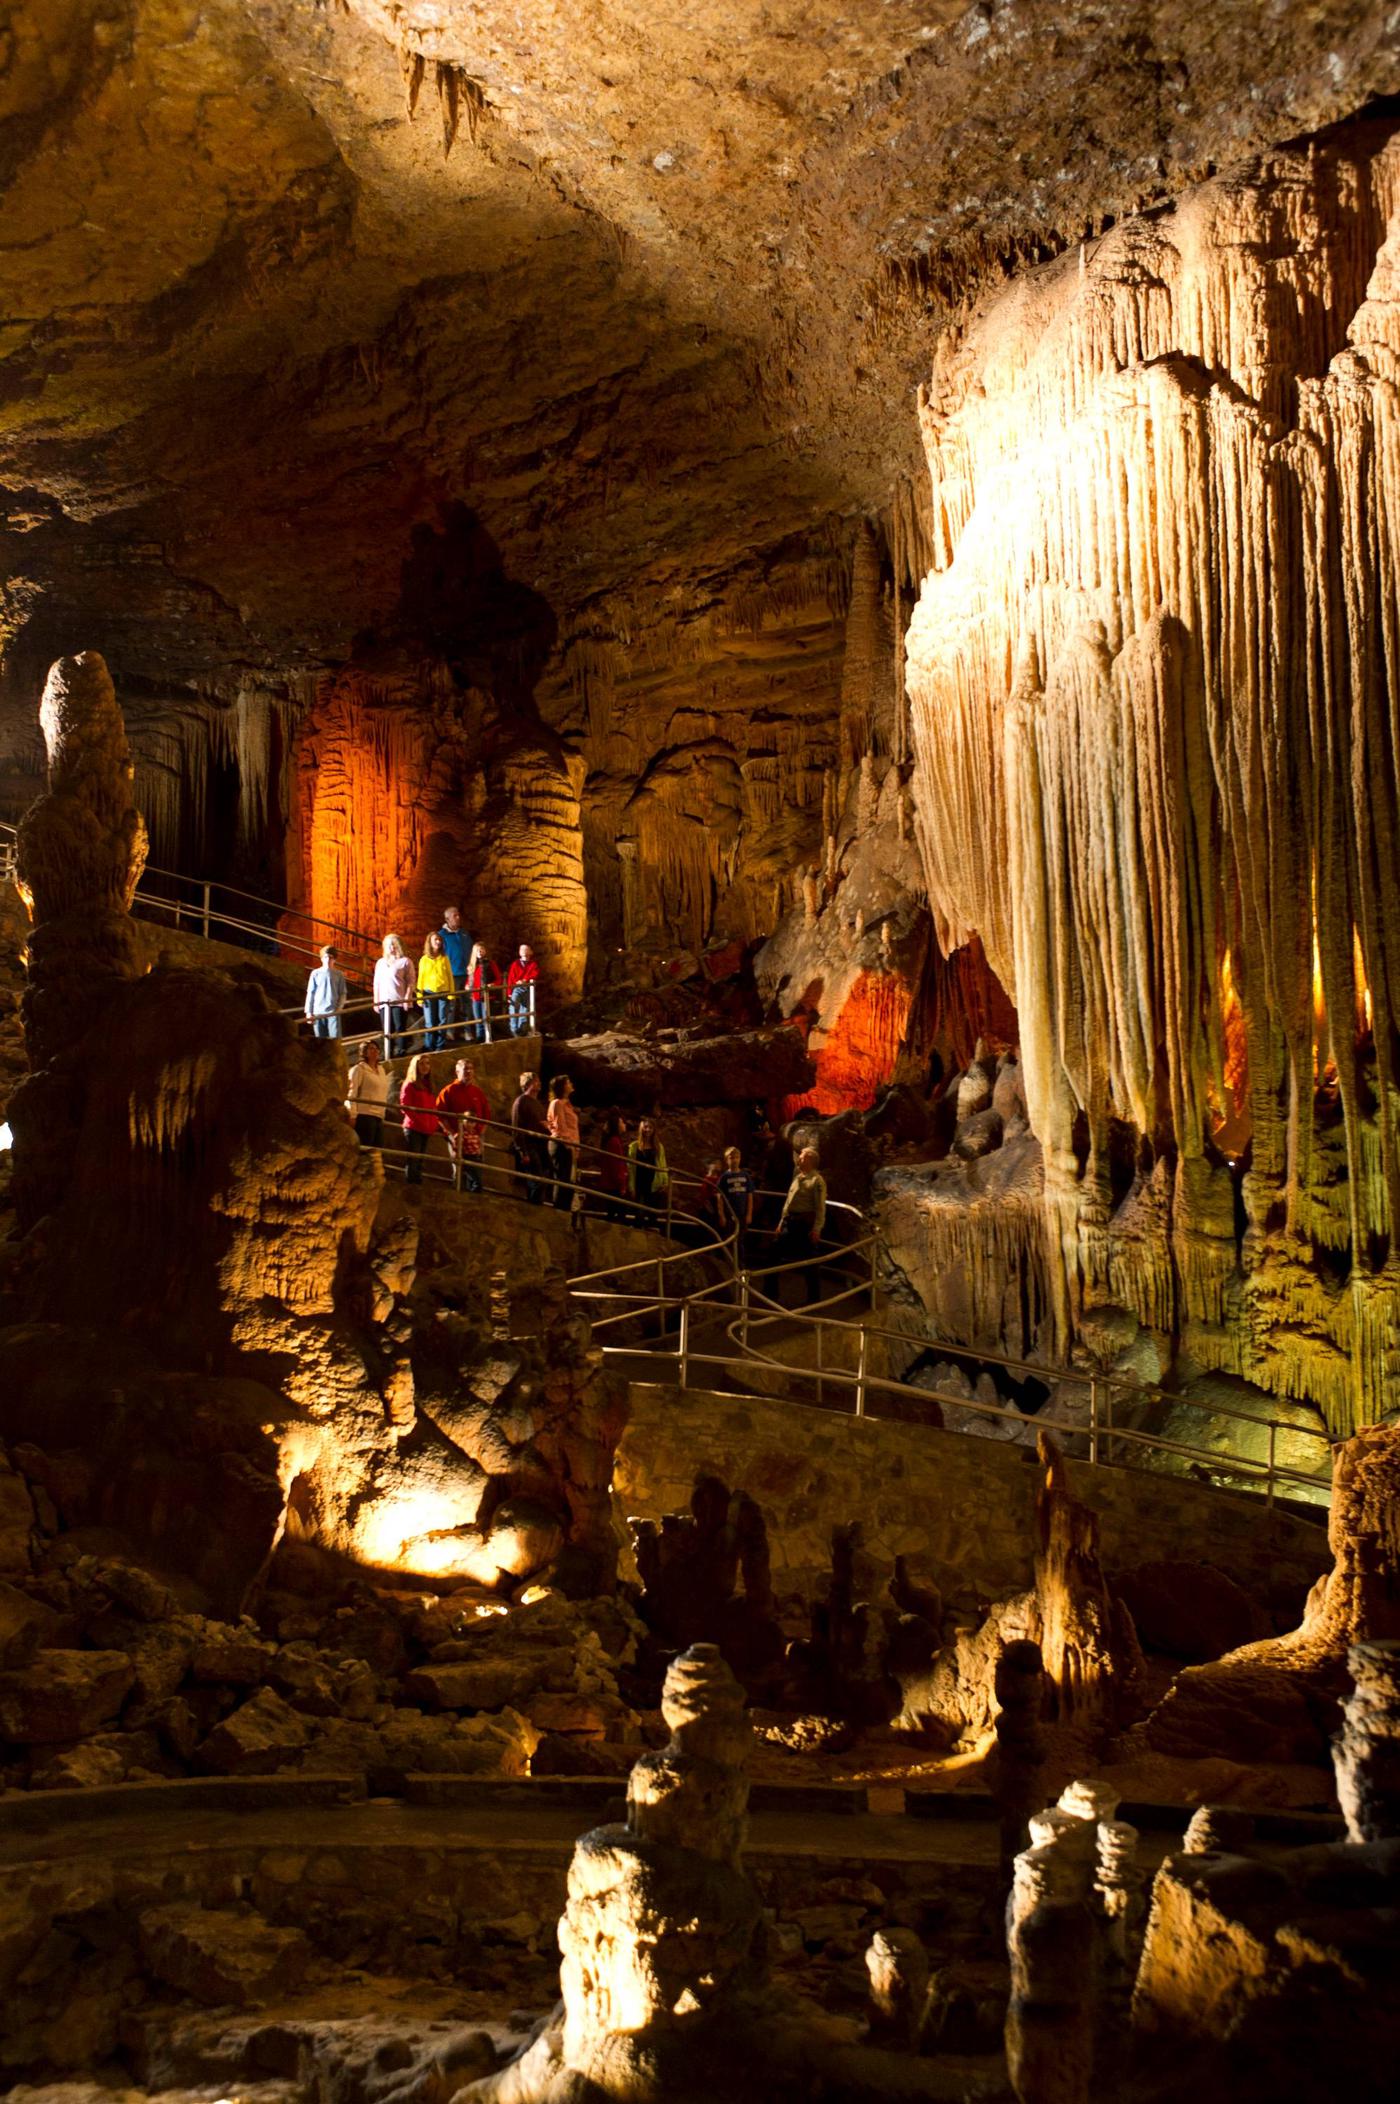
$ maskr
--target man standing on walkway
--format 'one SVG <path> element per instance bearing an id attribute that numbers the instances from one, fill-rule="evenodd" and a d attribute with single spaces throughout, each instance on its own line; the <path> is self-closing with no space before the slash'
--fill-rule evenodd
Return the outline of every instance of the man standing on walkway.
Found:
<path id="1" fill-rule="evenodd" d="M 826 1212 L 826 1184 L 819 1167 L 819 1157 L 816 1148 L 804 1147 L 797 1158 L 796 1168 L 778 1224 L 776 1262 L 781 1265 L 817 1255 Z M 809 1302 L 816 1298 L 820 1285 L 820 1265 L 813 1261 L 801 1270 L 805 1300 Z"/>
<path id="2" fill-rule="evenodd" d="M 483 1126 L 490 1116 L 489 1102 L 484 1092 L 476 1082 L 474 1066 L 469 1058 L 456 1061 L 455 1078 L 444 1087 L 437 1099 L 438 1109 L 445 1114 L 441 1121 L 454 1160 L 460 1165 L 463 1186 L 466 1190 L 479 1193 L 482 1189 L 481 1164 L 483 1145 Z"/>
<path id="3" fill-rule="evenodd" d="M 527 1070 L 520 1075 L 520 1091 L 512 1105 L 511 1122 L 514 1136 L 512 1145 L 517 1168 L 524 1184 L 524 1196 L 530 1204 L 542 1204 L 547 1166 L 548 1123 L 545 1110 L 539 1100 L 539 1081 L 536 1072 Z"/>
<path id="4" fill-rule="evenodd" d="M 321 965 L 309 973 L 304 1012 L 318 1038 L 339 1038 L 342 1033 L 341 1015 L 347 998 L 347 982 L 337 965 L 337 950 L 328 944 L 320 949 Z"/>
<path id="5" fill-rule="evenodd" d="M 464 927 L 460 909 L 454 905 L 445 909 L 440 933 L 445 954 L 451 966 L 454 988 L 454 995 L 448 1020 L 455 1025 L 462 1025 L 467 1013 L 468 960 L 473 946 L 471 937 Z M 461 1042 L 462 1032 L 455 1028 L 450 1034 L 450 1041 Z"/>

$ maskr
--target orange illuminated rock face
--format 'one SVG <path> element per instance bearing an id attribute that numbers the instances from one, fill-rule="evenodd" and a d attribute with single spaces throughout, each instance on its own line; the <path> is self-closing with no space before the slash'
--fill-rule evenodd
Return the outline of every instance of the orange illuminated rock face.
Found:
<path id="1" fill-rule="evenodd" d="M 440 926 L 445 906 L 459 903 L 469 931 L 492 946 L 501 967 L 521 941 L 534 947 L 550 999 L 573 999 L 582 985 L 586 930 L 577 770 L 551 732 L 525 712 L 506 711 L 482 691 L 457 692 L 443 667 L 428 666 L 420 676 L 369 679 L 349 673 L 329 683 L 301 726 L 295 749 L 296 786 L 288 860 L 293 906 L 369 940 L 351 948 L 376 950 L 385 932 L 398 932 L 412 958 L 420 954 L 426 932 Z"/>
<path id="2" fill-rule="evenodd" d="M 850 991 L 832 1029 L 826 1032 L 821 1046 L 808 1048 L 818 1074 L 814 1087 L 803 1095 L 782 1099 L 781 1115 L 785 1120 L 809 1109 L 830 1115 L 848 1109 L 864 1110 L 872 1107 L 880 1090 L 892 1078 L 905 1035 L 913 1000 L 912 987 L 897 973 L 862 969 Z"/>

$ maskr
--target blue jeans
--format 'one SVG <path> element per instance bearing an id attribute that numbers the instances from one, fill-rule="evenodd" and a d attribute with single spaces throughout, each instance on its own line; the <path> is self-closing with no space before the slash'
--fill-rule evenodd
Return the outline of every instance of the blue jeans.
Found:
<path id="1" fill-rule="evenodd" d="M 530 1010 L 530 990 L 528 986 L 517 985 L 511 992 L 509 997 L 510 1017 L 510 1031 L 513 1036 L 527 1034 L 531 1027 Z"/>
<path id="2" fill-rule="evenodd" d="M 442 1050 L 447 1042 L 445 1027 L 453 1004 L 450 998 L 445 996 L 423 995 L 422 1000 L 425 1030 L 423 1048 L 428 1051 Z"/>
<path id="3" fill-rule="evenodd" d="M 472 1013 L 475 1019 L 475 1039 L 480 1042 L 491 1042 L 490 1006 L 489 995 L 472 996 L 471 1003 Z"/>
<path id="4" fill-rule="evenodd" d="M 319 1038 L 340 1038 L 342 1031 L 341 1018 L 339 1014 L 318 1015 L 311 1018 L 314 1034 Z"/>

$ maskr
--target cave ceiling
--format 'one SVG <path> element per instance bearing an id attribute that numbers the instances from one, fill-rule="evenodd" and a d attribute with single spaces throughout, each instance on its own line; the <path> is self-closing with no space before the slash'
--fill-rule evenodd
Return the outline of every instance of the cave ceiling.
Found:
<path id="1" fill-rule="evenodd" d="M 881 510 L 920 458 L 912 397 L 941 324 L 1000 275 L 1269 142 L 1331 124 L 1399 86 L 1400 10 L 1357 0 L 1239 0 L 1206 8 L 1133 0 L 949 4 L 949 0 L 704 0 L 670 11 L 632 0 L 16 0 L 0 13 L 0 505 L 0 626 L 25 658 L 94 644 L 130 679 L 199 680 L 228 665 L 317 666 L 409 633 L 402 582 L 414 535 L 463 505 L 559 624 L 612 633 L 694 613 L 829 556 L 853 515 Z"/>

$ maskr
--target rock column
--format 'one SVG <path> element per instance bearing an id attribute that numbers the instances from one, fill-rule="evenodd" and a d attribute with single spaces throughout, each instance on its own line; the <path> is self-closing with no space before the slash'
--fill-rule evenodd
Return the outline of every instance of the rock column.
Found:
<path id="1" fill-rule="evenodd" d="M 1400 1640 L 1360 1642 L 1350 1648 L 1348 1661 L 1354 1685 L 1344 1708 L 1342 1729 L 1333 1741 L 1337 1793 L 1351 1843 L 1377 1842 L 1400 1835 Z"/>
<path id="2" fill-rule="evenodd" d="M 133 768 L 123 720 L 103 658 L 92 651 L 53 664 L 39 708 L 48 761 L 48 789 L 24 816 L 18 832 L 18 876 L 35 924 L 28 942 L 28 982 L 21 1011 L 31 1074 L 13 1100 L 16 1200 L 26 1226 L 51 1209 L 64 1189 L 71 1143 L 81 1124 L 82 1069 L 76 1047 L 95 1032 L 114 990 L 142 972 L 138 939 L 128 911 L 148 852 L 145 824 L 132 799 Z"/>

